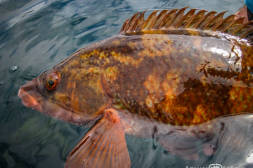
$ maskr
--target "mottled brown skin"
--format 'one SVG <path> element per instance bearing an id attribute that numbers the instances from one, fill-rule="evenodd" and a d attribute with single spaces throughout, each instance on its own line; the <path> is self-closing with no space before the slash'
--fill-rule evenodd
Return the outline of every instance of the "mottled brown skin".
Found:
<path id="1" fill-rule="evenodd" d="M 247 42 L 236 38 L 220 39 L 218 35 L 214 38 L 198 36 L 155 34 L 144 34 L 142 35 L 126 36 L 118 35 L 83 49 L 77 52 L 66 61 L 52 69 L 52 71 L 57 71 L 65 78 L 55 92 L 47 92 L 50 101 L 55 102 L 70 108 L 75 112 L 86 114 L 97 114 L 106 106 L 113 106 L 113 104 L 120 104 L 122 108 L 126 108 L 129 112 L 157 120 L 167 124 L 186 125 L 199 124 L 221 116 L 238 114 L 253 111 L 253 104 L 251 103 L 253 94 L 252 83 L 252 46 Z"/>
<path id="2" fill-rule="evenodd" d="M 252 65 L 250 62 L 245 60 L 251 57 L 252 47 L 245 44 L 241 44 L 224 40 L 207 38 L 198 36 L 171 35 L 157 34 L 159 35 L 146 34 L 141 36 L 134 36 L 120 37 L 116 40 L 112 39 L 112 45 L 108 42 L 103 51 L 109 55 L 109 62 L 103 63 L 102 69 L 113 67 L 118 70 L 114 78 L 108 78 L 105 72 L 105 76 L 108 82 L 108 87 L 113 97 L 118 97 L 131 113 L 135 113 L 146 116 L 165 123 L 180 125 L 186 125 L 199 124 L 210 120 L 220 116 L 236 114 L 253 111 L 253 106 L 251 103 L 251 98 L 253 94 L 252 85 L 252 77 L 250 73 L 251 69 L 247 70 L 246 63 L 249 69 Z M 208 47 L 213 48 L 218 48 L 228 52 L 230 56 L 224 58 L 220 54 L 207 51 Z M 242 54 L 242 65 L 231 64 L 227 63 L 235 58 L 238 62 L 240 58 L 235 48 L 241 50 Z M 120 42 L 115 48 L 114 41 Z"/>

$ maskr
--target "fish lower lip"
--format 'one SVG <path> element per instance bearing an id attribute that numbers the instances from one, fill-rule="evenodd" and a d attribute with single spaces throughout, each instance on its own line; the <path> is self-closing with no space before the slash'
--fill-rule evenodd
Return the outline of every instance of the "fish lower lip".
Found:
<path id="1" fill-rule="evenodd" d="M 23 86 L 20 87 L 18 94 L 19 98 L 22 100 L 22 104 L 28 108 L 31 108 L 38 111 L 42 111 L 40 103 L 38 102 L 34 96 L 34 89 L 36 85 L 33 81 L 31 81 L 29 82 Z"/>
<path id="2" fill-rule="evenodd" d="M 21 89 L 20 88 L 18 95 L 22 100 L 22 104 L 28 108 L 38 109 L 39 103 L 31 96 L 27 93 Z"/>

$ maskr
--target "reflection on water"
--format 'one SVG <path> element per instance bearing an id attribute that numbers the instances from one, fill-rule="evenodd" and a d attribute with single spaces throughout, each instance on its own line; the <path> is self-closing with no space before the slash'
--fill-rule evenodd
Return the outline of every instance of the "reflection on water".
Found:
<path id="1" fill-rule="evenodd" d="M 244 115 L 233 117 L 228 117 L 216 119 L 209 123 L 206 123 L 198 126 L 188 127 L 172 127 L 164 137 L 170 139 L 171 145 L 175 151 L 182 150 L 189 153 L 197 149 L 197 153 L 199 154 L 199 160 L 185 160 L 173 155 L 166 151 L 157 143 L 156 138 L 152 139 L 147 139 L 127 138 L 128 144 L 135 143 L 135 145 L 128 145 L 133 166 L 136 167 L 153 167 L 149 165 L 154 165 L 158 167 L 167 167 L 204 166 L 208 167 L 211 164 L 216 163 L 221 164 L 224 166 L 239 166 L 244 167 L 248 164 L 252 163 L 253 142 L 252 141 L 252 127 L 253 129 L 252 121 L 253 115 L 246 114 L 248 115 Z M 209 124 L 214 128 L 210 130 L 205 129 L 201 129 L 201 127 L 205 128 Z"/>
<path id="2" fill-rule="evenodd" d="M 209 11 L 214 10 L 219 12 L 229 10 L 226 15 L 234 13 L 242 6 L 244 0 L 188 0 L 142 0 L 138 1 L 132 0 L 108 0 L 103 2 L 90 0 L 80 1 L 66 0 L 62 1 L 50 0 L 46 1 L 33 0 L 35 1 L 25 0 L 21 1 L 1 0 L 0 5 L 0 92 L 0 167 L 34 167 L 38 168 L 51 167 L 64 167 L 66 157 L 71 150 L 80 140 L 89 128 L 71 125 L 45 116 L 31 109 L 25 108 L 17 96 L 17 92 L 20 86 L 40 74 L 40 72 L 53 66 L 78 49 L 116 34 L 120 29 L 123 22 L 134 13 L 148 9 L 148 13 L 161 9 L 181 8 L 187 6 L 204 9 Z M 163 138 L 174 138 L 175 142 L 172 146 L 180 148 L 183 142 L 194 142 L 200 160 L 185 160 L 167 151 L 158 143 L 156 138 L 149 139 L 126 136 L 128 148 L 133 167 L 175 167 L 198 166 L 208 166 L 215 163 L 225 166 L 245 166 L 252 161 L 253 115 L 241 115 L 243 116 L 230 117 L 214 120 L 215 126 L 215 131 L 204 131 L 202 137 L 185 137 L 181 135 L 192 130 L 186 128 L 170 127 L 171 135 Z M 214 52 L 222 52 L 220 49 Z"/>

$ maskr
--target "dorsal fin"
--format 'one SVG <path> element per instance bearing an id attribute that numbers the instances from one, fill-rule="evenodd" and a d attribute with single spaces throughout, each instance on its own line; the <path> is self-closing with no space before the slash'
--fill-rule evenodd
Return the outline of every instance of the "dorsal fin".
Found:
<path id="1" fill-rule="evenodd" d="M 175 9 L 169 10 L 155 11 L 150 14 L 146 20 L 144 18 L 144 14 L 146 11 L 134 15 L 130 18 L 125 21 L 119 33 L 123 35 L 144 34 L 155 34 L 153 33 L 173 34 L 173 30 L 179 31 L 180 30 L 184 30 L 190 31 L 194 30 L 199 31 L 214 31 L 228 34 L 240 37 L 241 38 L 247 38 L 251 40 L 253 39 L 252 35 L 250 35 L 253 30 L 252 22 L 250 22 L 243 24 L 243 18 L 238 18 L 240 19 L 235 20 L 235 15 L 231 15 L 223 19 L 225 12 L 219 13 L 218 14 L 214 11 L 208 12 L 208 13 L 204 10 L 200 10 L 196 13 L 197 9 L 191 9 L 184 15 L 185 11 L 188 7 L 180 9 Z"/>

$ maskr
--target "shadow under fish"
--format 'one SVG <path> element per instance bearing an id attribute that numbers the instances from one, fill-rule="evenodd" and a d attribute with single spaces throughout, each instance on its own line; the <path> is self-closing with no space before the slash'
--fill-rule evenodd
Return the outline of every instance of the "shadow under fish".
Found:
<path id="1" fill-rule="evenodd" d="M 212 120 L 221 117 L 253 112 L 253 83 L 252 34 L 253 28 L 250 22 L 243 24 L 243 18 L 235 19 L 234 14 L 223 19 L 224 12 L 217 14 L 213 11 L 208 13 L 204 10 L 191 9 L 185 14 L 186 8 L 169 10 L 153 11 L 145 21 L 144 12 L 136 14 L 125 21 L 119 34 L 81 49 L 51 69 L 44 72 L 37 77 L 20 88 L 18 96 L 22 99 L 22 103 L 26 106 L 58 119 L 79 125 L 83 125 L 91 127 L 89 131 L 70 153 L 66 161 L 65 167 L 130 167 L 131 163 L 125 139 L 125 133 L 134 136 L 151 138 L 155 135 L 156 140 L 168 151 L 185 159 L 195 160 L 199 158 L 196 142 L 200 140 L 204 144 L 201 148 L 206 155 L 213 155 L 217 147 L 218 134 L 223 128 L 220 119 Z"/>

